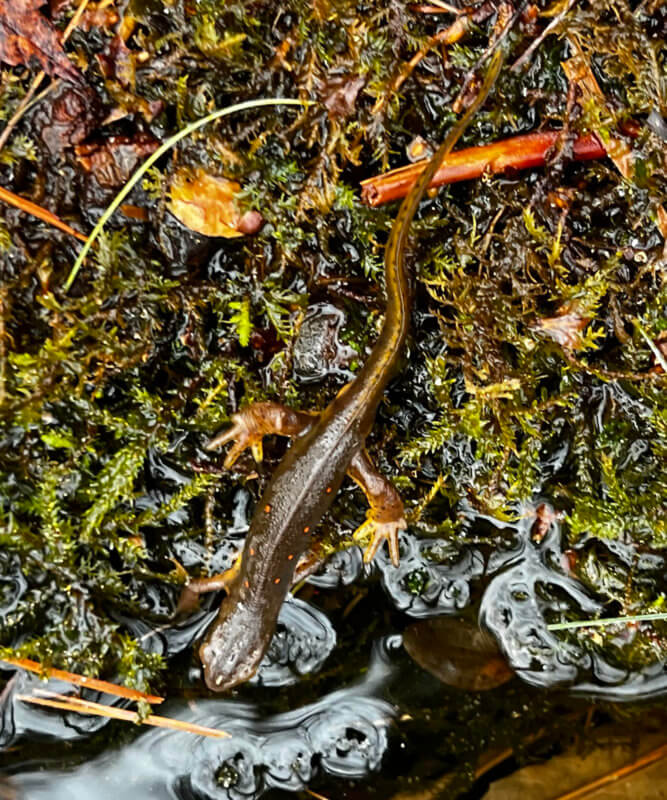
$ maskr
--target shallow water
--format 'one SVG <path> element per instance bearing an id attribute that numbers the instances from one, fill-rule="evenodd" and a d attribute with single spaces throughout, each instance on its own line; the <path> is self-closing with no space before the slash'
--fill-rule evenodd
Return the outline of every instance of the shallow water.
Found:
<path id="1" fill-rule="evenodd" d="M 487 535 L 490 527 L 501 533 L 502 546 L 490 550 L 483 545 L 457 549 L 449 542 L 401 534 L 401 566 L 395 569 L 384 552 L 368 567 L 355 547 L 334 555 L 308 583 L 307 600 L 290 596 L 283 607 L 275 637 L 257 676 L 234 699 L 202 698 L 197 666 L 189 667 L 190 683 L 172 691 L 157 713 L 230 732 L 231 739 L 219 740 L 159 729 L 136 729 L 103 719 L 40 709 L 16 698 L 45 688 L 36 677 L 18 672 L 8 685 L 2 699 L 3 766 L 19 796 L 35 800 L 78 800 L 92 796 L 116 800 L 120 791 L 137 800 L 153 798 L 253 798 L 320 787 L 339 797 L 390 797 L 398 787 L 415 784 L 440 772 L 465 770 L 493 745 L 514 746 L 541 724 L 558 740 L 559 717 L 584 714 L 593 699 L 609 701 L 653 701 L 667 693 L 667 671 L 662 660 L 633 671 L 583 638 L 547 630 L 547 623 L 570 611 L 582 616 L 598 613 L 601 604 L 572 573 L 561 549 L 561 529 L 555 516 L 536 504 L 520 509 L 513 524 L 471 515 L 466 523 Z M 493 636 L 515 678 L 489 692 L 468 692 L 445 687 L 410 660 L 403 648 L 400 631 L 412 620 L 434 619 L 447 613 L 475 621 Z M 205 607 L 180 624 L 161 627 L 118 615 L 146 649 L 171 658 L 188 658 L 194 642 L 208 626 L 216 610 Z M 377 629 L 372 645 L 357 647 L 347 628 L 352 617 L 355 624 Z M 243 493 L 237 493 L 232 526 L 242 538 L 249 509 Z M 363 610 L 329 616 L 324 610 L 340 592 Z M 664 574 L 664 559 L 652 555 L 644 566 L 655 575 Z M 348 663 L 361 678 L 339 685 L 342 664 Z M 7 578 L 4 600 L 9 605 L 21 584 Z M 47 690 L 68 692 L 68 686 L 50 681 Z M 88 698 L 111 704 L 119 701 L 87 693 Z M 228 546 L 217 558 L 222 564 L 230 558 Z M 370 592 L 373 600 L 364 610 L 364 592 Z"/>

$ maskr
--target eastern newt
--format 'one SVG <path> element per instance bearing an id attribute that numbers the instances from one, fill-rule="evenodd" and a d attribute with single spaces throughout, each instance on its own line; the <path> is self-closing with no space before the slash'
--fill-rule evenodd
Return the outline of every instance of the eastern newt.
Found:
<path id="1" fill-rule="evenodd" d="M 199 650 L 207 686 L 214 691 L 224 691 L 253 677 L 267 649 L 275 629 L 278 613 L 290 588 L 298 559 L 308 546 L 311 533 L 331 503 L 347 473 L 362 487 L 371 505 L 361 529 L 373 537 L 363 556 L 368 562 L 387 538 L 392 563 L 399 564 L 398 532 L 406 527 L 402 501 L 392 484 L 375 470 L 363 445 L 372 427 L 378 405 L 402 354 L 410 322 L 411 292 L 404 264 L 404 251 L 411 222 L 433 175 L 487 95 L 500 69 L 501 57 L 495 57 L 478 96 L 433 155 L 403 203 L 393 224 L 385 251 L 386 311 L 383 328 L 362 370 L 318 416 L 292 410 L 275 403 L 255 403 L 232 416 L 234 426 L 208 443 L 209 450 L 234 441 L 224 464 L 229 468 L 246 446 L 260 451 L 262 437 L 271 432 L 295 438 L 269 483 L 255 511 L 238 566 L 228 586 L 228 593 Z M 207 579 L 189 584 L 194 591 L 203 591 Z M 219 589 L 220 581 L 213 578 L 210 587 Z"/>

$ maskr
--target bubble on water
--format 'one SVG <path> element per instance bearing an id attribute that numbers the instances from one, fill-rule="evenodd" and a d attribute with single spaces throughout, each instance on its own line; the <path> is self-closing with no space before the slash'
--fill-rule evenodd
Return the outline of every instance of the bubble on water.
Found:
<path id="1" fill-rule="evenodd" d="M 364 569 L 363 558 L 361 548 L 354 546 L 337 552 L 327 559 L 318 572 L 307 579 L 309 583 L 320 588 L 331 589 L 352 584 L 361 576 Z"/>
<path id="2" fill-rule="evenodd" d="M 524 680 L 532 685 L 543 687 L 572 683 L 583 669 L 590 669 L 592 661 L 589 654 L 579 644 L 562 641 L 557 634 L 547 629 L 547 617 L 567 608 L 576 607 L 580 616 L 595 615 L 602 606 L 590 596 L 579 581 L 563 572 L 561 568 L 560 528 L 555 518 L 550 519 L 547 529 L 539 541 L 534 541 L 530 534 L 536 516 L 527 513 L 520 515 L 515 545 L 503 553 L 498 552 L 491 566 L 497 573 L 485 591 L 479 613 L 480 625 L 491 633 L 498 641 L 511 666 Z"/>
<path id="3" fill-rule="evenodd" d="M 247 738 L 233 737 L 228 740 L 206 739 L 201 741 L 195 755 L 193 767 L 188 780 L 195 797 L 206 798 L 223 798 L 227 800 L 245 800 L 256 797 L 264 787 L 260 766 L 262 762 L 262 748 Z"/>
<path id="4" fill-rule="evenodd" d="M 484 574 L 484 557 L 477 548 L 458 549 L 445 539 L 420 539 L 408 531 L 399 533 L 400 562 L 398 568 L 393 565 L 384 547 L 379 551 L 371 564 L 364 564 L 361 548 L 352 547 L 337 553 L 327 560 L 318 573 L 308 578 L 309 582 L 321 588 L 335 588 L 341 585 L 348 585 L 363 577 L 368 578 L 380 572 L 383 587 L 395 607 L 400 611 L 412 617 L 423 618 L 458 612 L 469 604 L 471 597 L 471 583 Z"/>
<path id="5" fill-rule="evenodd" d="M 458 612 L 469 604 L 471 594 L 470 583 L 484 574 L 484 559 L 480 551 L 474 548 L 459 550 L 443 539 L 421 540 L 404 531 L 400 536 L 400 564 L 395 568 L 384 551 L 379 552 L 375 560 L 382 575 L 383 586 L 397 609 L 415 618 L 423 618 Z"/>
<path id="6" fill-rule="evenodd" d="M 305 726 L 309 740 L 312 744 L 313 748 L 320 756 L 322 768 L 332 775 L 347 778 L 360 778 L 372 771 L 378 769 L 388 744 L 387 727 L 391 719 L 380 703 L 368 698 L 356 698 L 340 702 L 315 718 Z"/>
<path id="7" fill-rule="evenodd" d="M 324 773 L 350 779 L 364 778 L 379 768 L 388 745 L 389 729 L 396 714 L 395 707 L 378 697 L 395 674 L 390 655 L 399 647 L 400 636 L 375 643 L 366 675 L 351 687 L 337 690 L 315 702 L 288 712 L 264 716 L 255 705 L 222 699 L 170 702 L 160 709 L 163 715 L 231 733 L 228 739 L 207 738 L 165 729 L 145 728 L 137 738 L 113 751 L 104 753 L 71 771 L 42 769 L 16 774 L 17 786 L 33 800 L 86 800 L 93 795 L 99 800 L 117 800 L 119 793 L 138 798 L 169 797 L 185 800 L 254 800 L 272 789 L 293 792 L 303 790 L 311 780 Z M 32 730 L 43 732 L 41 723 Z"/>

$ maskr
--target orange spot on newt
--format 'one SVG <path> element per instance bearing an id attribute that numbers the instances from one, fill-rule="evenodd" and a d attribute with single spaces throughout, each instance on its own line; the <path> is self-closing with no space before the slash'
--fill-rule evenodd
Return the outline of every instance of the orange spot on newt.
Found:
<path id="1" fill-rule="evenodd" d="M 305 526 L 304 531 L 304 533 L 308 533 L 310 531 L 310 527 L 309 526 Z"/>
<path id="2" fill-rule="evenodd" d="M 251 547 L 249 553 L 250 551 L 250 555 L 253 556 L 255 555 L 255 549 Z"/>
<path id="3" fill-rule="evenodd" d="M 289 554 L 288 556 L 288 560 L 293 560 L 294 556 L 293 554 Z"/>
<path id="4" fill-rule="evenodd" d="M 275 583 L 276 585 L 280 583 L 281 581 L 281 579 L 280 578 L 276 578 L 274 581 L 274 585 Z"/>
<path id="5" fill-rule="evenodd" d="M 328 487 L 327 486 L 326 491 L 327 494 L 332 492 L 332 487 Z"/>
<path id="6" fill-rule="evenodd" d="M 246 588 L 250 588 L 250 585 L 249 580 L 246 579 L 244 583 L 244 584 Z"/>
<path id="7" fill-rule="evenodd" d="M 266 504 L 264 508 L 264 512 L 267 513 L 269 513 L 270 512 L 272 507 L 271 506 L 270 504 Z"/>

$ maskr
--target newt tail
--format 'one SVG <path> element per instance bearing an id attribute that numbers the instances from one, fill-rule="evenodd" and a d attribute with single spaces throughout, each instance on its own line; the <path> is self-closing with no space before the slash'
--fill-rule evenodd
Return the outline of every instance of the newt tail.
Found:
<path id="1" fill-rule="evenodd" d="M 412 298 L 404 263 L 404 253 L 411 222 L 433 175 L 491 89 L 502 63 L 497 51 L 478 96 L 433 155 L 399 209 L 385 251 L 386 313 L 382 330 L 362 370 L 318 416 L 292 410 L 275 403 L 257 403 L 232 416 L 234 426 L 208 443 L 211 449 L 234 440 L 225 464 L 229 467 L 245 447 L 260 448 L 263 435 L 273 432 L 295 438 L 269 483 L 255 511 L 243 551 L 239 570 L 231 581 L 228 593 L 199 650 L 207 686 L 214 691 L 226 690 L 254 676 L 275 630 L 278 613 L 291 585 L 297 561 L 308 546 L 311 532 L 329 507 L 347 473 L 363 488 L 371 506 L 362 529 L 372 534 L 372 540 L 365 553 L 365 560 L 370 560 L 386 538 L 393 563 L 399 564 L 398 532 L 406 527 L 402 501 L 392 484 L 375 470 L 364 448 L 381 398 L 402 354 L 409 328 Z"/>

